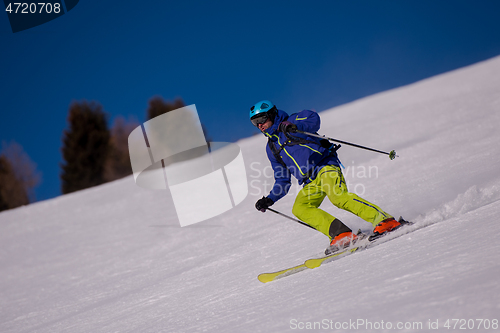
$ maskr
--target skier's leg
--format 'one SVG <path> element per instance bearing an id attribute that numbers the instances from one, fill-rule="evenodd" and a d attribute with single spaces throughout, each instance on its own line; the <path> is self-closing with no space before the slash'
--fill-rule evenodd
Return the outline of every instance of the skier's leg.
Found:
<path id="1" fill-rule="evenodd" d="M 392 217 L 392 216 L 384 211 L 379 207 L 353 193 L 348 192 L 345 180 L 340 168 L 335 166 L 327 166 L 322 168 L 318 176 L 321 180 L 321 187 L 332 203 L 339 208 L 346 210 L 356 215 L 375 226 L 382 221 Z"/>
<path id="2" fill-rule="evenodd" d="M 318 208 L 324 199 L 326 195 L 317 184 L 313 181 L 305 186 L 298 194 L 292 209 L 292 213 L 301 220 L 310 225 L 330 238 L 329 232 L 331 221 L 337 220 L 332 215 Z"/>

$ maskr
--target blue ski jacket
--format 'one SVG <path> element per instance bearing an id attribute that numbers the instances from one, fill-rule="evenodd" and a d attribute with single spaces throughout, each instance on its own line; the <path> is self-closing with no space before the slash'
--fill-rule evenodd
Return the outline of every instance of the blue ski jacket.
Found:
<path id="1" fill-rule="evenodd" d="M 327 165 L 332 165 L 339 166 L 340 162 L 336 153 L 331 150 L 331 144 L 321 144 L 321 139 L 300 133 L 287 133 L 293 140 L 286 137 L 285 133 L 278 131 L 279 124 L 286 120 L 296 125 L 298 130 L 316 134 L 320 127 L 320 117 L 316 112 L 309 110 L 304 110 L 300 112 L 289 116 L 286 112 L 278 109 L 277 114 L 272 126 L 263 132 L 270 140 L 269 144 L 266 147 L 266 152 L 274 172 L 275 183 L 268 197 L 275 202 L 287 194 L 291 185 L 291 175 L 298 179 L 299 184 L 304 186 L 314 180 L 320 169 Z M 276 158 L 270 146 L 272 143 L 275 147 L 277 152 L 281 158 L 282 163 Z"/>

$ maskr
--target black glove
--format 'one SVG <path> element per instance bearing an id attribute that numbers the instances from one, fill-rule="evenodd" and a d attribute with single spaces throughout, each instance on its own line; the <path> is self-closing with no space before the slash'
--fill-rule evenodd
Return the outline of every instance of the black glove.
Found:
<path id="1" fill-rule="evenodd" d="M 334 144 L 329 141 L 325 139 L 321 139 L 320 142 L 321 147 L 328 149 L 329 149 L 332 154 L 336 153 L 336 151 L 342 146 L 339 144 Z"/>
<path id="2" fill-rule="evenodd" d="M 297 126 L 294 124 L 288 121 L 284 121 L 279 124 L 278 130 L 284 133 L 289 132 L 294 132 L 297 130 Z"/>
<path id="3" fill-rule="evenodd" d="M 328 149 L 330 149 L 331 148 L 333 144 L 329 141 L 326 139 L 321 139 L 320 142 L 321 147 Z"/>
<path id="4" fill-rule="evenodd" d="M 274 201 L 267 197 L 263 197 L 256 202 L 255 206 L 257 210 L 264 212 L 266 211 L 266 209 L 274 204 Z"/>

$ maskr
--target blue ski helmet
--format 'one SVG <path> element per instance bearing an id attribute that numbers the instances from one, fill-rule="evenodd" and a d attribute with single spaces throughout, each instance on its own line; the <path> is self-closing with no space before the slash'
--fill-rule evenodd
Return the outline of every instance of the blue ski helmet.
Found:
<path id="1" fill-rule="evenodd" d="M 264 100 L 257 103 L 250 108 L 249 118 L 252 120 L 253 117 L 253 119 L 261 117 L 265 115 L 270 119 L 273 121 L 277 113 L 277 109 L 276 107 L 271 101 L 267 100 Z"/>

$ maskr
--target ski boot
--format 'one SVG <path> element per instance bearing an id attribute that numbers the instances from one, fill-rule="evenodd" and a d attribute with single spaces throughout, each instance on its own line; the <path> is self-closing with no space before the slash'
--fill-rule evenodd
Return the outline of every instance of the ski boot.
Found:
<path id="1" fill-rule="evenodd" d="M 357 242 L 358 238 L 358 236 L 351 231 L 347 231 L 338 235 L 334 238 L 332 240 L 329 247 L 325 250 L 325 255 L 329 255 L 342 250 L 353 245 Z"/>
<path id="2" fill-rule="evenodd" d="M 389 218 L 384 220 L 377 224 L 373 231 L 373 234 L 369 237 L 369 241 L 372 241 L 381 237 L 385 235 L 390 232 L 394 231 L 398 229 L 404 225 L 409 225 L 414 223 L 410 222 L 409 222 L 400 217 L 398 221 L 397 221 L 393 218 Z"/>

